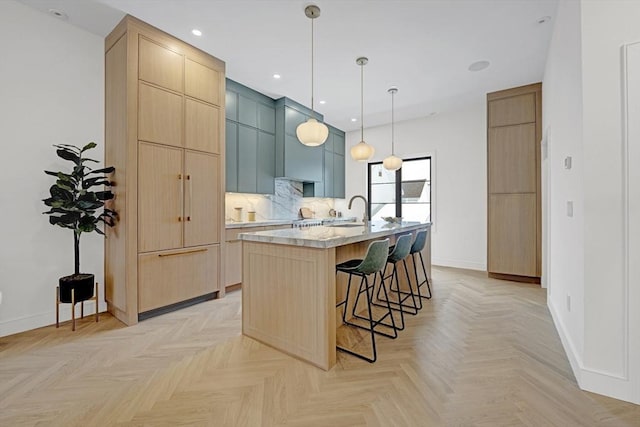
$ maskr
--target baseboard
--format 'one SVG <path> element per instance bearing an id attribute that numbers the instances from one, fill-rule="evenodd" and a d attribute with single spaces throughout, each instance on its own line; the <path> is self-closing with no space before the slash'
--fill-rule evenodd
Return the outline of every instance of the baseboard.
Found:
<path id="1" fill-rule="evenodd" d="M 556 311 L 550 299 L 547 299 L 547 305 L 553 321 L 568 359 L 575 377 L 581 389 L 583 389 L 582 382 L 582 363 L 581 359 L 576 351 L 572 341 L 567 334 L 563 323 Z"/>
<path id="2" fill-rule="evenodd" d="M 465 269 L 481 271 L 486 271 L 486 264 L 477 262 L 458 260 L 442 258 L 436 258 L 432 257 L 432 265 L 438 266 L 458 268 Z"/>
<path id="3" fill-rule="evenodd" d="M 55 306 L 52 310 L 8 320 L 0 321 L 0 337 L 2 337 L 43 327 L 55 324 Z M 71 320 L 71 308 L 70 304 L 61 304 L 60 309 L 60 322 Z M 86 301 L 84 306 L 85 318 L 95 312 L 95 301 Z M 106 312 L 106 303 L 100 301 L 99 312 Z M 79 308 L 77 305 L 76 313 L 79 317 Z"/>

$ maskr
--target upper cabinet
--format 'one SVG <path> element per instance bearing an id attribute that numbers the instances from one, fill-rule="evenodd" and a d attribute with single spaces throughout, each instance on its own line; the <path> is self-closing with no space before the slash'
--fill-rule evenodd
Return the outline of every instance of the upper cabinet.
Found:
<path id="1" fill-rule="evenodd" d="M 231 80 L 227 79 L 226 96 L 226 191 L 233 192 L 268 194 L 275 194 L 275 107 L 274 100 L 262 94 Z"/>
<path id="2" fill-rule="evenodd" d="M 306 121 L 311 115 L 311 110 L 287 98 L 281 98 L 276 101 L 276 176 L 304 182 L 323 182 L 323 147 L 309 147 L 301 144 L 296 135 L 296 129 L 298 125 Z M 324 118 L 315 112 L 314 117 L 320 121 Z"/>
<path id="3" fill-rule="evenodd" d="M 329 135 L 326 142 L 321 146 L 324 148 L 323 159 L 323 179 L 319 182 L 311 182 L 305 183 L 303 197 L 310 197 L 345 198 L 345 159 L 344 155 L 345 145 L 345 136 L 344 132 L 329 125 Z"/>

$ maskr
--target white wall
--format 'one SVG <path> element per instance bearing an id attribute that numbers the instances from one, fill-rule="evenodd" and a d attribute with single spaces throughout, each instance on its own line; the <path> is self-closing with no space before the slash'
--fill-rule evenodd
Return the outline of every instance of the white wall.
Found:
<path id="1" fill-rule="evenodd" d="M 435 265 L 439 265 L 480 270 L 486 269 L 486 100 L 482 98 L 471 104 L 452 112 L 442 113 L 436 116 L 395 123 L 395 155 L 404 158 L 418 157 L 424 155 L 432 155 L 432 216 L 434 224 L 432 239 L 432 260 Z M 344 215 L 362 217 L 363 204 L 359 201 L 354 202 L 354 209 L 350 212 L 346 207 L 346 202 L 355 194 L 367 195 L 367 164 L 353 161 L 348 154 L 349 148 L 360 141 L 360 131 L 347 133 L 346 180 L 346 201 L 336 201 L 336 210 L 342 210 Z M 390 154 L 390 125 L 365 129 L 364 139 L 377 149 L 372 161 L 380 161 Z M 396 96 L 401 96 L 402 87 Z"/>
<path id="2" fill-rule="evenodd" d="M 622 49 L 625 44 L 640 41 L 640 2 L 611 1 L 562 1 L 559 5 L 543 86 L 545 104 L 544 125 L 549 131 L 549 223 L 549 306 L 581 387 L 588 390 L 622 399 L 640 403 L 640 325 L 638 313 L 640 309 L 640 280 L 637 269 L 631 269 L 639 260 L 629 257 L 629 248 L 636 248 L 638 242 L 630 239 L 625 219 L 632 218 L 629 206 L 637 206 L 640 201 L 636 192 L 631 200 L 625 193 L 632 180 L 627 180 L 627 161 L 629 176 L 636 176 L 638 165 L 629 160 L 623 129 L 623 84 Z M 578 201 L 574 208 L 575 216 L 569 220 L 564 214 L 566 199 Z M 560 166 L 565 155 L 574 155 L 574 169 L 565 172 Z M 572 294 L 572 309 L 568 311 L 566 305 L 566 294 Z M 631 97 L 640 103 L 640 94 L 633 93 Z M 638 123 L 640 117 L 630 117 L 630 123 Z M 631 76 L 637 81 L 640 69 Z M 629 139 L 629 151 L 632 143 L 639 144 L 636 140 Z"/>
<path id="3" fill-rule="evenodd" d="M 0 68 L 0 130 L 3 142 L 3 152 L 0 158 L 0 180 L 2 184 L 2 219 L 0 223 L 0 290 L 4 297 L 0 309 L 0 336 L 55 323 L 55 290 L 58 278 L 73 273 L 73 237 L 70 231 L 49 225 L 42 199 L 46 197 L 52 181 L 42 170 L 66 167 L 68 162 L 58 161 L 52 144 L 65 143 L 81 145 L 93 140 L 99 144 L 93 158 L 103 160 L 104 98 L 103 41 L 98 37 L 14 1 L 0 1 L 0 42 L 3 58 Z M 103 284 L 103 240 L 97 235 L 84 235 L 81 244 L 81 271 L 95 273 L 99 284 Z M 61 314 L 63 319 L 70 318 L 68 303 Z"/>
<path id="4" fill-rule="evenodd" d="M 547 157 L 542 163 L 547 176 L 543 191 L 549 208 L 543 210 L 543 223 L 546 227 L 547 238 L 543 246 L 546 263 L 544 280 L 548 289 L 548 304 L 567 347 L 567 353 L 575 371 L 582 362 L 584 329 L 584 213 L 582 117 L 582 77 L 580 2 L 560 2 L 555 18 L 555 24 L 543 81 L 543 131 L 546 135 Z M 566 201 L 574 201 L 574 217 L 567 217 Z M 572 156 L 572 169 L 564 169 L 564 158 Z M 569 296 L 571 300 L 569 309 L 567 302 Z"/>
<path id="5" fill-rule="evenodd" d="M 625 44 L 640 41 L 640 1 L 582 1 L 582 45 L 584 120 L 584 153 L 585 175 L 585 344 L 583 382 L 586 389 L 601 389 L 630 400 L 635 381 L 634 400 L 640 404 L 640 377 L 636 374 L 640 366 L 640 354 L 632 355 L 629 351 L 630 339 L 638 340 L 640 336 L 640 325 L 630 323 L 629 311 L 640 311 L 640 300 L 629 301 L 630 285 L 637 292 L 640 281 L 626 280 L 625 263 L 627 232 L 624 228 L 625 206 L 623 174 L 627 153 L 623 152 L 621 47 Z M 635 379 L 631 375 L 631 371 L 636 373 Z"/>

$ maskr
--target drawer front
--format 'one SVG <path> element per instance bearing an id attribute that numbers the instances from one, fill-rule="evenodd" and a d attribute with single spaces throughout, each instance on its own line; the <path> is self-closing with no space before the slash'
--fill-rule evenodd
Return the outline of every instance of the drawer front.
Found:
<path id="1" fill-rule="evenodd" d="M 220 250 L 218 245 L 160 252 L 138 255 L 138 285 L 139 289 L 138 296 L 139 312 L 144 312 L 214 292 L 220 290 L 218 275 Z"/>

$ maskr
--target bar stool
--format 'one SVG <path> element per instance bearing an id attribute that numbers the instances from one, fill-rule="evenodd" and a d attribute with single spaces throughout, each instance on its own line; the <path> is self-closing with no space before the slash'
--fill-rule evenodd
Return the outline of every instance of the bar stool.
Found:
<path id="1" fill-rule="evenodd" d="M 422 252 L 425 246 L 427 237 L 430 229 L 418 231 L 410 252 L 412 258 L 417 286 L 420 304 L 419 308 L 422 309 L 422 298 L 431 299 L 432 295 L 430 284 L 423 257 Z M 420 256 L 419 257 L 425 279 L 421 282 L 419 282 L 416 255 Z M 422 295 L 419 288 L 426 284 L 427 287 L 428 295 Z"/>
<path id="2" fill-rule="evenodd" d="M 336 273 L 343 272 L 349 275 L 345 299 L 336 305 L 336 307 L 344 305 L 344 309 L 342 319 L 344 324 L 370 331 L 372 350 L 372 358 L 343 347 L 337 346 L 337 349 L 372 363 L 377 360 L 377 353 L 375 341 L 375 333 L 393 338 L 397 338 L 397 331 L 390 305 L 386 306 L 387 312 L 378 319 L 374 321 L 372 310 L 373 293 L 375 288 L 377 275 L 383 276 L 382 272 L 385 267 L 389 249 L 389 239 L 371 242 L 363 259 L 354 259 L 336 265 Z M 354 275 L 361 278 L 356 300 L 353 306 L 352 315 L 357 318 L 369 321 L 369 326 L 363 326 L 346 320 L 346 315 L 351 287 L 351 280 Z M 360 316 L 356 314 L 359 298 L 362 293 L 366 293 L 368 317 Z M 379 324 L 389 327 L 393 330 L 393 334 L 387 334 L 375 329 Z M 391 324 L 382 323 L 387 317 L 391 317 Z M 385 295 L 388 295 L 383 280 L 381 284 Z M 369 275 L 373 275 L 373 283 L 370 285 Z"/>
<path id="3" fill-rule="evenodd" d="M 397 296 L 397 301 L 391 301 L 387 298 L 383 299 L 380 296 L 381 289 L 378 289 L 377 300 L 390 304 L 392 309 L 400 312 L 400 326 L 396 326 L 398 330 L 403 330 L 405 326 L 404 319 L 405 308 L 407 314 L 416 315 L 419 309 L 413 290 L 408 270 L 406 263 L 406 259 L 410 252 L 412 243 L 412 238 L 411 234 L 406 234 L 399 237 L 387 257 L 387 264 L 392 264 L 393 268 L 390 275 L 386 276 L 386 264 L 383 273 L 383 282 L 390 278 L 391 280 L 389 288 L 391 292 L 396 292 Z M 399 285 L 398 270 L 397 266 L 401 261 L 403 264 L 410 292 L 402 291 Z M 413 305 L 405 304 L 405 301 L 411 297 Z M 393 288 L 393 282 L 395 278 L 396 288 Z M 382 306 L 379 303 L 373 305 Z"/>

